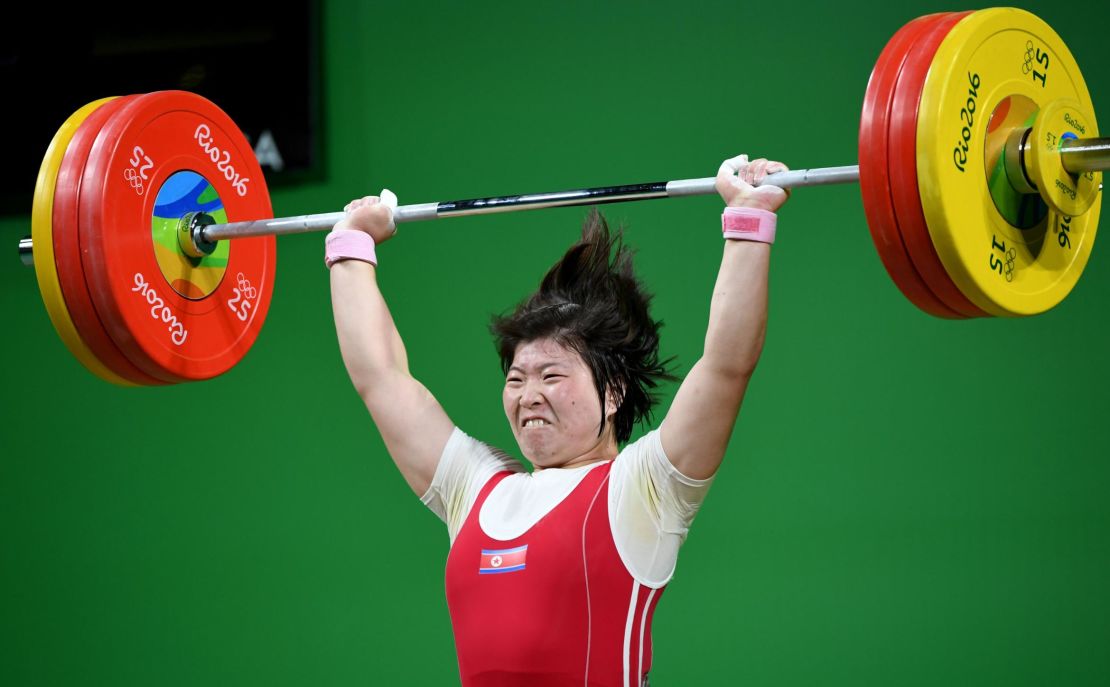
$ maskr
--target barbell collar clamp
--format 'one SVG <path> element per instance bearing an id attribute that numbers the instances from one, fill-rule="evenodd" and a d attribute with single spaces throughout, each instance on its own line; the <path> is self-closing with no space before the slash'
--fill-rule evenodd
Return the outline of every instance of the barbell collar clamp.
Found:
<path id="1" fill-rule="evenodd" d="M 1026 164 L 1028 149 L 1028 139 L 1032 130 L 1028 128 L 1015 128 L 1007 138 L 1003 157 L 1007 180 L 1017 192 L 1027 195 L 1037 193 L 1036 186 L 1028 176 Z"/>
<path id="2" fill-rule="evenodd" d="M 183 251 L 192 258 L 201 259 L 213 253 L 218 245 L 214 242 L 207 240 L 203 233 L 204 228 L 215 224 L 215 220 L 208 214 L 200 211 L 186 214 L 180 221 L 178 235 L 179 243 Z"/>

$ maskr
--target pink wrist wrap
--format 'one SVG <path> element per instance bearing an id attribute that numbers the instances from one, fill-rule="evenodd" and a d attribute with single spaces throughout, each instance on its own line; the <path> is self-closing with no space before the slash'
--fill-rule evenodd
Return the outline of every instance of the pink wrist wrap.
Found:
<path id="1" fill-rule="evenodd" d="M 372 237 L 363 231 L 351 229 L 333 229 L 327 236 L 325 240 L 326 253 L 325 258 L 325 264 L 329 269 L 337 262 L 348 259 L 353 259 L 367 262 L 376 266 L 377 262 L 375 248 L 375 243 Z"/>
<path id="2" fill-rule="evenodd" d="M 726 207 L 722 215 L 723 236 L 727 239 L 754 241 L 770 244 L 774 242 L 777 219 L 776 214 L 770 211 L 752 208 L 740 208 Z"/>

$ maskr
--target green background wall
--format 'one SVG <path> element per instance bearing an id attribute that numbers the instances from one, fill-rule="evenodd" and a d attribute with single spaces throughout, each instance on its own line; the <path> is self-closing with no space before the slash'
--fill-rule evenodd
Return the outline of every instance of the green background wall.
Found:
<path id="1" fill-rule="evenodd" d="M 766 348 L 727 456 L 656 617 L 654 685 L 1097 684 L 1110 680 L 1110 461 L 1108 420 L 1110 258 L 1098 244 L 1082 280 L 1065 303 L 1038 318 L 946 322 L 918 312 L 894 289 L 871 244 L 857 188 L 799 190 L 782 212 L 773 262 L 770 326 Z M 0 685 L 248 685 L 451 684 L 458 675 L 442 585 L 447 532 L 407 489 L 346 377 L 335 341 L 320 235 L 282 238 L 274 306 L 254 350 L 219 380 L 170 388 L 120 389 L 96 380 L 71 358 L 49 324 L 33 275 L 15 260 L 14 240 L 30 230 L 27 216 L 0 220 L 1 245 L 12 247 L 0 270 L 0 303 L 5 314 L 0 431 Z M 888 37 L 915 15 L 960 8 L 938 3 L 795 2 L 407 4 L 366 5 L 336 0 L 323 8 L 327 181 L 274 194 L 278 214 L 328 211 L 387 184 L 405 203 L 714 174 L 720 159 L 744 150 L 777 157 L 796 167 L 853 164 L 860 106 L 871 67 Z M 485 324 L 524 296 L 576 235 L 583 209 L 407 225 L 381 252 L 381 280 L 418 375 L 469 434 L 516 450 L 500 409 L 500 375 Z M 701 198 L 607 207 L 608 217 L 625 224 L 664 327 L 664 349 L 686 371 L 699 355 L 720 248 L 717 199 Z M 1056 28 L 1083 67 L 1097 110 L 1110 118 L 1104 2 L 1020 2 Z M 274 107 L 281 107 L 280 74 L 264 74 L 274 85 Z"/>

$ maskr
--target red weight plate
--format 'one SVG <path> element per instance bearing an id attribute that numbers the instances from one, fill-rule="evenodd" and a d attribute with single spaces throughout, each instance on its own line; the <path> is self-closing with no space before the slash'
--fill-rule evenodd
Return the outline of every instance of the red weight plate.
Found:
<path id="1" fill-rule="evenodd" d="M 912 303 L 925 312 L 942 318 L 957 319 L 963 317 L 942 303 L 926 285 L 914 267 L 903 241 L 893 207 L 888 169 L 888 131 L 892 96 L 907 55 L 917 40 L 939 21 L 947 17 L 948 12 L 923 16 L 913 20 L 897 31 L 884 48 L 869 79 L 862 112 L 859 140 L 859 161 L 861 194 L 870 232 L 884 266 L 897 287 Z"/>
<path id="2" fill-rule="evenodd" d="M 928 287 L 948 307 L 966 317 L 981 317 L 990 316 L 965 297 L 949 276 L 937 254 L 924 218 L 918 184 L 916 135 L 918 113 L 924 81 L 939 46 L 954 26 L 972 12 L 962 12 L 946 17 L 932 26 L 929 30 L 914 46 L 908 55 L 893 94 L 890 125 L 888 130 L 889 140 L 888 165 L 894 209 L 907 250 L 914 265 Z"/>
<path id="3" fill-rule="evenodd" d="M 85 343 L 98 360 L 119 376 L 133 383 L 141 385 L 159 385 L 165 382 L 142 371 L 129 361 L 108 335 L 93 305 L 80 254 L 78 227 L 80 185 L 87 158 L 94 141 L 101 129 L 133 96 L 111 100 L 92 113 L 78 128 L 68 146 L 57 176 L 51 222 L 56 266 L 63 297 L 76 329 Z"/>
<path id="4" fill-rule="evenodd" d="M 81 188 L 79 226 L 83 259 L 95 306 L 112 338 L 132 362 L 151 375 L 173 382 L 207 379 L 226 372 L 246 354 L 261 329 L 272 297 L 277 243 L 274 236 L 238 239 L 220 244 L 224 257 L 189 264 L 172 238 L 176 220 L 190 210 L 203 209 L 219 222 L 253 220 L 273 217 L 267 187 L 251 146 L 230 118 L 212 102 L 194 94 L 175 90 L 145 94 L 128 103 L 101 131 L 89 155 Z M 213 260 L 218 264 L 207 289 L 203 278 L 193 285 L 190 267 L 211 272 Z M 180 194 L 181 178 L 192 179 L 196 186 L 190 198 Z M 167 269 L 167 260 L 187 267 Z"/>

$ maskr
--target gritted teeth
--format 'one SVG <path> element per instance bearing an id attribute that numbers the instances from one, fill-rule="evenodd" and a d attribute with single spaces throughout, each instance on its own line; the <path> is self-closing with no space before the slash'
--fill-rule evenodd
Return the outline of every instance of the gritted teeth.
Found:
<path id="1" fill-rule="evenodd" d="M 526 427 L 535 427 L 542 426 L 550 424 L 549 422 L 541 418 L 531 418 L 526 420 L 525 419 L 523 426 Z"/>

